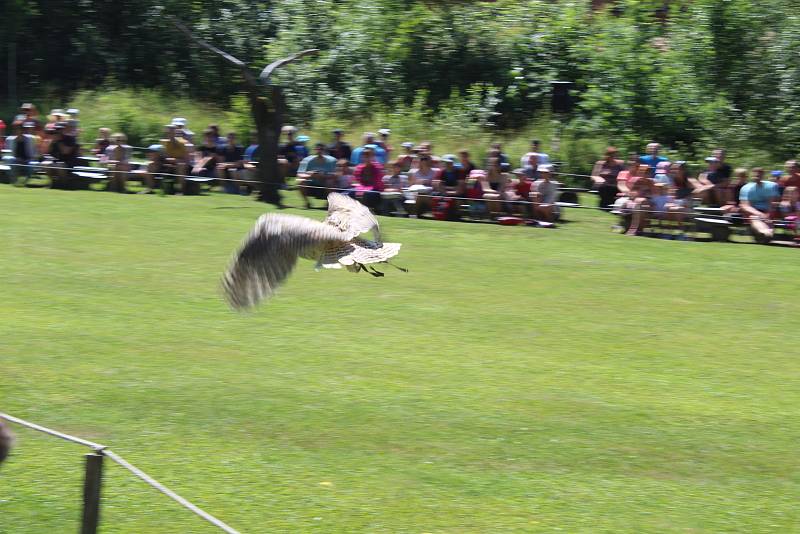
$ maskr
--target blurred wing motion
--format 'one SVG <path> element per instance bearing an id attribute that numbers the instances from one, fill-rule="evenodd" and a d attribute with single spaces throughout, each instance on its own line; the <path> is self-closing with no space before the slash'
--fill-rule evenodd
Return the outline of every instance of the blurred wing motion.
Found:
<path id="1" fill-rule="evenodd" d="M 367 208 L 349 197 L 336 193 L 331 193 L 328 198 L 329 210 L 326 220 L 322 222 L 303 217 L 279 214 L 267 214 L 260 217 L 240 248 L 222 280 L 223 290 L 227 301 L 235 309 L 251 308 L 263 300 L 272 296 L 292 271 L 299 257 L 316 261 L 317 268 L 346 268 L 354 273 L 364 270 L 375 276 L 384 276 L 370 266 L 371 272 L 365 265 L 377 263 L 385 263 L 399 252 L 400 243 L 383 243 L 357 237 L 362 233 L 373 230 L 378 237 L 378 221 Z"/>
<path id="2" fill-rule="evenodd" d="M 335 227 L 345 234 L 347 240 L 353 239 L 363 233 L 373 230 L 377 241 L 380 240 L 379 228 L 377 220 L 367 207 L 350 197 L 339 193 L 330 193 L 328 196 L 328 214 L 325 220 L 326 223 Z"/>
<path id="3" fill-rule="evenodd" d="M 265 298 L 272 296 L 279 285 L 283 283 L 294 267 L 299 256 L 312 257 L 316 249 L 322 251 L 331 244 L 343 244 L 347 241 L 342 232 L 324 223 L 303 217 L 275 214 L 267 214 L 260 217 L 239 251 L 223 279 L 223 288 L 227 299 L 231 306 L 238 309 L 252 307 Z"/>

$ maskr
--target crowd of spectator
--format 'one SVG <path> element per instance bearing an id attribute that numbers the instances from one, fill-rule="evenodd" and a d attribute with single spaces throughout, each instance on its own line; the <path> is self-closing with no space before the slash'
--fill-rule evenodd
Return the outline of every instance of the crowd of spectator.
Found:
<path id="1" fill-rule="evenodd" d="M 438 219 L 457 219 L 465 206 L 471 216 L 502 220 L 533 221 L 547 226 L 560 219 L 559 182 L 554 179 L 554 167 L 538 140 L 532 140 L 529 151 L 520 157 L 517 168 L 498 142 L 477 158 L 467 150 L 437 156 L 430 142 L 391 144 L 391 129 L 364 133 L 357 147 L 349 145 L 341 128 L 333 130 L 329 141 L 310 144 L 311 139 L 291 126 L 284 126 L 279 151 L 279 171 L 294 182 L 307 207 L 336 189 L 349 194 L 377 212 L 417 217 L 429 214 Z M 126 193 L 131 175 L 144 185 L 143 194 L 155 192 L 159 176 L 174 176 L 177 195 L 187 191 L 187 177 L 217 182 L 223 191 L 235 194 L 251 193 L 260 151 L 255 136 L 245 148 L 233 132 L 222 135 L 217 125 L 209 125 L 199 136 L 190 130 L 185 118 L 177 117 L 165 126 L 163 140 L 146 148 L 147 160 L 132 172 L 133 151 L 124 133 L 101 127 L 93 146 L 85 152 L 78 141 L 79 110 L 52 110 L 46 122 L 40 120 L 35 106 L 25 103 L 11 126 L 11 135 L 0 140 L 14 183 L 20 183 L 32 175 L 31 163 L 45 168 L 53 187 L 69 187 L 80 158 L 90 155 L 108 170 L 108 190 Z M 705 169 L 695 174 L 685 161 L 672 161 L 662 155 L 659 143 L 649 143 L 644 154 L 631 153 L 624 162 L 614 147 L 609 147 L 593 169 L 590 177 L 601 208 L 627 217 L 626 234 L 639 236 L 653 220 L 669 220 L 683 230 L 698 204 L 718 208 L 721 214 L 739 216 L 748 222 L 757 240 L 769 241 L 777 220 L 795 232 L 799 210 L 800 164 L 794 160 L 786 162 L 785 171 L 766 172 L 762 169 L 732 168 L 722 148 L 705 158 Z M 683 240 L 687 234 L 679 232 L 676 237 Z"/>

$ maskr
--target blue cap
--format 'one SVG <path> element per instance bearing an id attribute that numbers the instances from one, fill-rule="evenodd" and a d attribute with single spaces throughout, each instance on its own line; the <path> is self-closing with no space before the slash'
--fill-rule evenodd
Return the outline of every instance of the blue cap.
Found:
<path id="1" fill-rule="evenodd" d="M 771 170 L 771 175 L 775 177 L 778 177 L 782 175 L 782 171 L 778 170 L 773 170 L 772 172 Z"/>

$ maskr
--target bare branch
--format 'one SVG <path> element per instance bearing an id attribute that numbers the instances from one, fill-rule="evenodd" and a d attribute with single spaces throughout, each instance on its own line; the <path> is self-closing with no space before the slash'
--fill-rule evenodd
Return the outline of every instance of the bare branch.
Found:
<path id="1" fill-rule="evenodd" d="M 304 56 L 317 53 L 320 49 L 307 49 L 282 59 L 273 62 L 263 69 L 259 77 L 260 81 L 265 85 L 269 85 L 269 80 L 273 72 L 280 67 Z"/>
<path id="2" fill-rule="evenodd" d="M 256 81 L 252 73 L 250 72 L 245 63 L 224 51 L 215 47 L 196 36 L 183 24 L 179 20 L 172 18 L 173 24 L 183 33 L 197 44 L 202 47 L 224 58 L 225 60 L 239 68 L 242 72 L 245 79 L 249 85 L 254 86 L 256 85 Z"/>

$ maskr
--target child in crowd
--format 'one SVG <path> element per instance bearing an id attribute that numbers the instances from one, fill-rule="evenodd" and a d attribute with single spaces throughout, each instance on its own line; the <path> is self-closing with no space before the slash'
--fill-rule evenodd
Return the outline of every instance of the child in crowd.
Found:
<path id="1" fill-rule="evenodd" d="M 393 208 L 394 212 L 399 213 L 404 213 L 403 204 L 403 191 L 408 185 L 408 176 L 402 172 L 403 161 L 399 158 L 390 164 L 389 168 L 391 173 L 383 176 L 384 188 L 382 195 L 382 211 L 385 212 Z"/>

